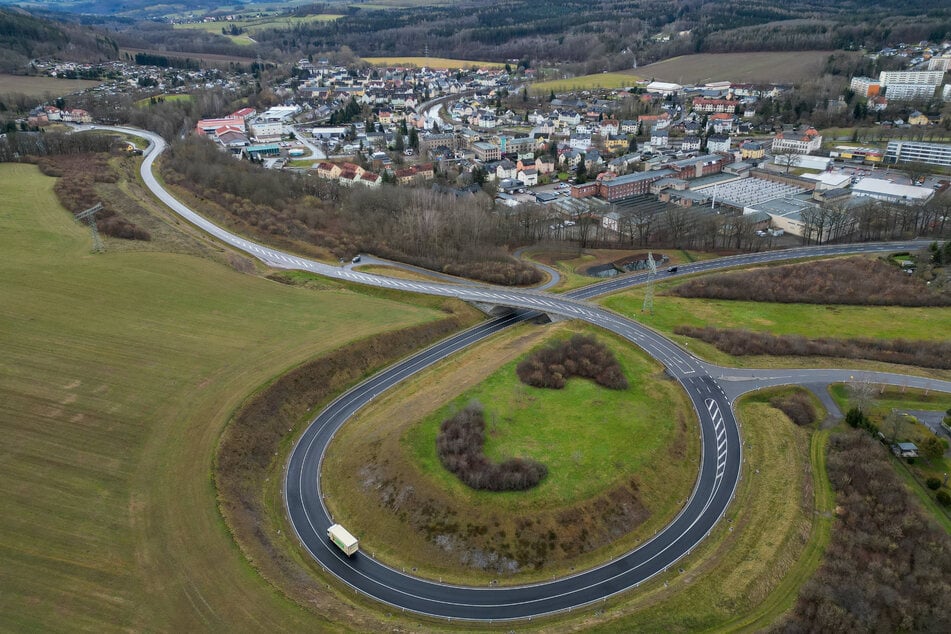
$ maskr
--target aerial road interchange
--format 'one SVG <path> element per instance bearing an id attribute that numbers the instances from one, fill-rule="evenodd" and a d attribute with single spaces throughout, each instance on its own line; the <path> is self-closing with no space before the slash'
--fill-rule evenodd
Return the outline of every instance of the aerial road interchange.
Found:
<path id="1" fill-rule="evenodd" d="M 284 493 L 288 516 L 303 546 L 323 568 L 356 591 L 398 609 L 450 620 L 489 621 L 528 619 L 593 604 L 636 587 L 677 563 L 704 539 L 726 512 L 741 476 L 742 439 L 732 404 L 744 393 L 775 385 L 802 385 L 820 389 L 832 383 L 858 380 L 951 393 L 951 382 L 897 373 L 826 369 L 738 369 L 703 362 L 652 329 L 585 300 L 644 283 L 645 276 L 623 276 L 560 295 L 480 285 L 407 280 L 374 275 L 322 263 L 253 242 L 215 225 L 174 198 L 154 177 L 151 164 L 166 147 L 162 137 L 139 129 L 104 126 L 82 126 L 76 129 L 101 129 L 126 133 L 149 141 L 140 174 L 151 191 L 177 214 L 224 243 L 277 268 L 298 269 L 341 280 L 406 291 L 451 297 L 485 306 L 504 309 L 505 313 L 450 337 L 391 366 L 339 396 L 310 423 L 292 451 L 286 469 Z M 325 452 L 336 431 L 372 399 L 416 373 L 469 346 L 511 326 L 544 314 L 554 318 L 580 319 L 610 331 L 634 343 L 664 365 L 668 374 L 682 385 L 696 410 L 701 432 L 701 465 L 693 492 L 674 520 L 633 551 L 586 571 L 543 583 L 506 587 L 463 587 L 420 578 L 380 563 L 364 552 L 349 558 L 327 539 L 327 529 L 335 523 L 323 501 L 320 485 L 320 466 Z M 688 274 L 800 258 L 917 249 L 927 244 L 918 240 L 898 242 L 821 246 L 748 254 L 682 265 L 679 272 Z"/>

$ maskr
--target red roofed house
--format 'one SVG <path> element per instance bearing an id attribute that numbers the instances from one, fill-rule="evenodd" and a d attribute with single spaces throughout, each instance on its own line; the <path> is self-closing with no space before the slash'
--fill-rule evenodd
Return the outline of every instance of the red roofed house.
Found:
<path id="1" fill-rule="evenodd" d="M 342 171 L 339 165 L 327 162 L 322 162 L 318 164 L 317 171 L 318 178 L 335 179 L 339 177 Z"/>

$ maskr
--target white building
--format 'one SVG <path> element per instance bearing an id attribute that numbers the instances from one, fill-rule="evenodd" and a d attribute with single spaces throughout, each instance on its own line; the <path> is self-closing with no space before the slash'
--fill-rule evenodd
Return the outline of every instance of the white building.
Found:
<path id="1" fill-rule="evenodd" d="M 850 90 L 862 97 L 868 97 L 874 86 L 875 90 L 877 95 L 877 90 L 880 85 L 877 80 L 867 77 L 853 77 L 850 82 Z"/>
<path id="2" fill-rule="evenodd" d="M 679 84 L 666 82 L 652 81 L 645 88 L 646 92 L 651 93 L 658 93 L 665 96 L 670 95 L 675 95 L 679 93 L 683 90 L 683 86 Z"/>
<path id="3" fill-rule="evenodd" d="M 943 80 L 944 70 L 929 70 L 927 71 L 880 71 L 879 83 L 884 87 L 888 87 L 894 85 L 929 85 L 933 87 L 941 84 Z"/>
<path id="4" fill-rule="evenodd" d="M 284 123 L 280 120 L 270 120 L 263 118 L 254 118 L 256 119 L 247 120 L 247 124 L 251 137 L 260 142 L 275 141 L 281 139 L 284 131 Z"/>
<path id="5" fill-rule="evenodd" d="M 921 99 L 931 100 L 934 96 L 936 86 L 928 84 L 893 84 L 886 87 L 885 95 L 889 100 L 894 101 Z"/>
<path id="6" fill-rule="evenodd" d="M 951 55 L 945 55 L 938 57 L 932 57 L 928 63 L 928 70 L 938 70 L 946 72 L 951 69 Z"/>
<path id="7" fill-rule="evenodd" d="M 932 143 L 911 141 L 889 141 L 885 155 L 885 163 L 907 163 L 912 162 L 940 166 L 951 167 L 951 144 Z"/>
<path id="8" fill-rule="evenodd" d="M 856 196 L 864 196 L 890 202 L 909 204 L 924 204 L 934 196 L 934 190 L 931 188 L 897 184 L 887 180 L 868 178 L 863 178 L 851 188 Z"/>
<path id="9" fill-rule="evenodd" d="M 712 153 L 717 152 L 730 152 L 731 138 L 726 135 L 715 134 L 708 137 L 707 140 L 707 150 Z"/>

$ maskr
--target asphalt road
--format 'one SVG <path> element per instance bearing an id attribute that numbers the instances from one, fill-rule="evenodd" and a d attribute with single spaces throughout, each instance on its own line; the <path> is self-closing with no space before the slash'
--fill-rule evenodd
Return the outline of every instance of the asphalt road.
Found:
<path id="1" fill-rule="evenodd" d="M 175 212 L 218 239 L 275 267 L 302 269 L 337 279 L 423 293 L 455 297 L 468 301 L 517 308 L 513 314 L 493 319 L 449 338 L 381 372 L 336 399 L 316 417 L 295 446 L 286 469 L 285 494 L 289 517 L 303 545 L 323 567 L 355 590 L 397 608 L 443 618 L 485 621 L 523 619 L 574 609 L 634 588 L 676 563 L 708 535 L 729 506 L 740 476 L 742 444 L 732 405 L 738 395 L 767 386 L 793 384 L 823 385 L 832 382 L 855 380 L 923 388 L 951 392 L 951 382 L 897 374 L 828 370 L 745 370 L 720 367 L 702 361 L 652 330 L 584 300 L 645 282 L 646 275 L 622 276 L 562 295 L 494 287 L 392 279 L 320 263 L 254 243 L 214 225 L 171 196 L 152 176 L 152 162 L 166 145 L 156 134 L 125 128 L 104 128 L 137 135 L 151 141 L 140 171 L 148 188 Z M 697 411 L 702 439 L 702 461 L 694 491 L 679 514 L 655 536 L 631 552 L 592 569 L 550 582 L 518 587 L 460 587 L 422 579 L 385 566 L 372 558 L 373 543 L 362 543 L 360 552 L 350 559 L 327 540 L 326 529 L 334 522 L 324 504 L 320 487 L 320 465 L 329 441 L 348 418 L 379 394 L 434 363 L 517 322 L 536 317 L 540 313 L 582 319 L 623 336 L 663 363 L 672 377 L 681 383 Z M 680 266 L 678 275 L 796 258 L 853 253 L 883 252 L 921 247 L 921 241 L 811 247 L 736 256 Z M 360 527 L 347 527 L 359 537 Z"/>

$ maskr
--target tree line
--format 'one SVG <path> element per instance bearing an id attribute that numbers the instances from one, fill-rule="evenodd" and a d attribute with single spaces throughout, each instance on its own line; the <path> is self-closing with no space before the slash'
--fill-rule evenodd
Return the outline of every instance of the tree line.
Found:
<path id="1" fill-rule="evenodd" d="M 726 329 L 681 325 L 674 329 L 675 334 L 692 337 L 713 345 L 720 351 L 737 356 L 760 355 L 785 356 L 818 356 L 834 358 L 862 359 L 927 368 L 951 369 L 951 341 L 934 341 L 898 339 L 888 340 L 861 338 L 810 338 L 799 335 L 779 335 L 742 329 Z"/>
<path id="2" fill-rule="evenodd" d="M 773 267 L 757 270 L 724 273 L 688 280 L 667 291 L 677 297 L 784 303 L 835 304 L 923 307 L 928 306 L 951 306 L 951 289 L 932 289 L 921 280 L 902 271 L 899 267 L 877 258 L 849 257 Z"/>

